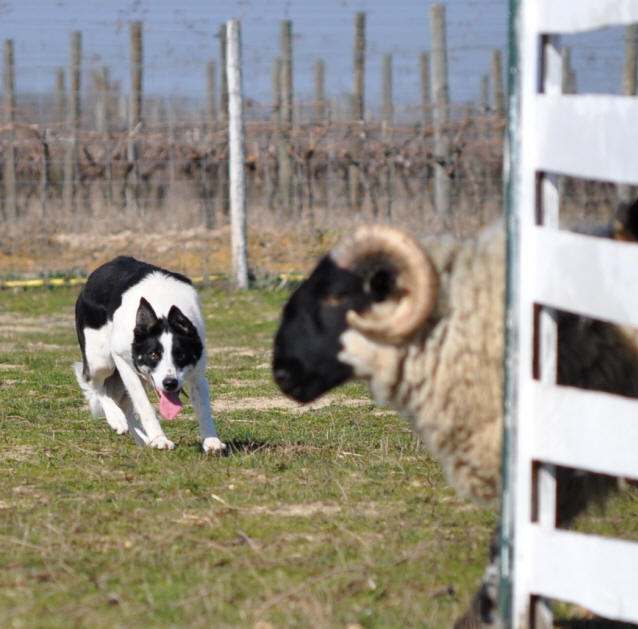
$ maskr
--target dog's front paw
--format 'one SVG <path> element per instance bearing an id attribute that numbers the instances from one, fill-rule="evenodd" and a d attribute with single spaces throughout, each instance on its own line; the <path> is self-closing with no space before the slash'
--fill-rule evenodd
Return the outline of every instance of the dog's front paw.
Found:
<path id="1" fill-rule="evenodd" d="M 175 443 L 171 441 L 164 435 L 160 434 L 155 437 L 149 441 L 148 446 L 149 447 L 161 450 L 171 450 L 175 448 Z"/>
<path id="2" fill-rule="evenodd" d="M 219 438 L 215 437 L 209 437 L 203 440 L 202 447 L 203 451 L 208 454 L 219 454 L 223 453 L 226 448 L 226 444 L 223 443 Z"/>
<path id="3" fill-rule="evenodd" d="M 128 432 L 128 425 L 126 417 L 119 407 L 113 407 L 109 399 L 109 403 L 105 402 L 102 405 L 103 411 L 108 424 L 119 436 Z"/>

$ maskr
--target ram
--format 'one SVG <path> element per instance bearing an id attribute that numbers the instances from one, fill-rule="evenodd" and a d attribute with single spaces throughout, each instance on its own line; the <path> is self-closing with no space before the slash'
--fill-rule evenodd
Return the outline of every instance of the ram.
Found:
<path id="1" fill-rule="evenodd" d="M 504 342 L 505 241 L 503 221 L 497 221 L 469 239 L 433 238 L 420 243 L 399 229 L 376 225 L 363 226 L 321 260 L 307 280 L 298 287 L 284 307 L 274 344 L 273 375 L 282 391 L 298 401 L 308 402 L 352 377 L 366 380 L 376 401 L 396 408 L 410 423 L 430 451 L 439 459 L 447 478 L 459 494 L 482 503 L 495 504 L 499 498 L 501 470 L 503 358 Z M 566 313 L 558 313 L 558 383 L 638 397 L 638 334 L 634 331 Z M 592 496 L 601 497 L 613 487 L 614 479 L 559 469 L 559 524 L 567 524 Z M 495 622 L 495 557 L 470 611 L 459 626 L 478 626 Z"/>

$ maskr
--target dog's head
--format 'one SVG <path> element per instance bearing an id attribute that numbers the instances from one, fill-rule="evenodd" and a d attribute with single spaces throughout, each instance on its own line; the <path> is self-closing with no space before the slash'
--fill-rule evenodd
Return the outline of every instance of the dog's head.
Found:
<path id="1" fill-rule="evenodd" d="M 137 311 L 132 348 L 133 362 L 137 370 L 156 390 L 160 398 L 160 412 L 168 419 L 174 418 L 182 407 L 179 396 L 188 372 L 199 362 L 203 352 L 203 343 L 193 323 L 173 304 L 166 317 L 158 317 L 149 302 L 142 297 Z"/>

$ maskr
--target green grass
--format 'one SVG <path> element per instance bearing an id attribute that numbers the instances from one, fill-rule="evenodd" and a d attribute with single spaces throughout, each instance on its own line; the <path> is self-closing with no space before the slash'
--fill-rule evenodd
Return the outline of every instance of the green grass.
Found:
<path id="1" fill-rule="evenodd" d="M 464 610 L 480 578 L 496 514 L 458 499 L 444 482 L 439 468 L 396 414 L 372 406 L 362 385 L 348 384 L 314 409 L 299 409 L 280 396 L 270 377 L 270 347 L 286 292 L 228 292 L 205 288 L 201 293 L 208 328 L 209 374 L 220 437 L 230 445 L 228 457 L 207 457 L 200 453 L 196 422 L 189 405 L 176 421 L 164 423 L 167 434 L 179 447 L 170 453 L 137 447 L 129 436 L 117 437 L 103 420 L 92 420 L 69 367 L 79 356 L 73 326 L 73 305 L 78 289 L 58 288 L 0 293 L 0 626 L 10 628 L 252 627 L 262 629 L 286 627 L 447 627 Z M 621 499 L 615 526 L 626 516 L 628 502 Z"/>

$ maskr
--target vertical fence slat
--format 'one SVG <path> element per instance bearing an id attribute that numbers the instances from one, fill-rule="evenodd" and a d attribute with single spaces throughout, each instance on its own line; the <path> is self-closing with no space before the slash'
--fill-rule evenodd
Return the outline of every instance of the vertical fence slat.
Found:
<path id="1" fill-rule="evenodd" d="M 600 96 L 592 108 L 589 96 L 561 97 L 570 87 L 564 82 L 571 72 L 567 55 L 560 52 L 557 37 L 539 28 L 539 6 L 535 0 L 515 0 L 512 4 L 510 49 L 512 62 L 509 72 L 513 81 L 509 107 L 508 148 L 505 167 L 508 196 L 508 261 L 506 383 L 502 536 L 502 574 L 511 587 L 511 598 L 504 587 L 501 600 L 508 628 L 553 627 L 550 604 L 542 597 L 558 597 L 605 613 L 618 620 L 632 620 L 628 604 L 636 598 L 626 593 L 613 600 L 598 587 L 587 592 L 583 585 L 588 570 L 612 570 L 611 578 L 627 571 L 621 553 L 611 562 L 604 549 L 624 547 L 632 554 L 637 547 L 633 543 L 581 535 L 571 532 L 557 532 L 557 489 L 555 467 L 547 462 L 568 465 L 569 453 L 580 449 L 571 439 L 561 439 L 562 448 L 553 442 L 554 458 L 546 458 L 542 445 L 549 434 L 538 429 L 543 417 L 544 395 L 562 395 L 557 386 L 557 336 L 555 307 L 596 316 L 587 304 L 614 303 L 604 320 L 621 322 L 626 306 L 615 279 L 606 286 L 615 256 L 621 254 L 620 244 L 581 236 L 583 247 L 578 247 L 578 237 L 558 232 L 560 195 L 558 171 L 604 179 L 610 165 L 597 157 L 606 152 L 595 149 L 598 137 L 612 135 L 619 157 L 624 160 L 622 138 L 610 130 L 624 126 L 620 97 Z M 596 12 L 565 0 L 556 0 L 551 7 L 562 13 L 565 24 L 590 24 Z M 562 288 L 570 286 L 569 296 L 561 301 L 548 299 L 542 288 L 549 278 Z M 561 264 L 551 264 L 551 239 L 572 238 L 560 251 Z M 589 288 L 602 280 L 593 278 L 599 271 L 603 279 L 601 285 L 614 296 L 603 299 Z M 586 263 L 592 266 L 576 289 L 574 280 Z M 558 146 L 564 155 L 560 168 L 552 167 L 554 154 Z M 563 541 L 559 560 L 550 545 L 560 537 Z M 606 260 L 596 249 L 603 244 L 615 253 Z M 576 587 L 572 587 L 572 572 L 578 573 L 583 581 Z M 578 433 L 584 441 L 596 440 L 596 433 Z M 583 108 L 591 116 L 590 125 L 584 124 Z M 596 550 L 605 556 L 605 562 L 596 563 Z M 534 237 L 540 233 L 548 235 L 547 241 Z M 598 571 L 595 576 L 601 583 L 606 579 Z M 563 412 L 573 412 L 569 404 L 563 406 Z M 562 132 L 573 121 L 571 133 Z M 601 399 L 603 394 L 591 392 L 586 393 Z M 572 425 L 582 425 L 575 416 Z"/>
<path id="2" fill-rule="evenodd" d="M 539 314 L 538 329 L 539 342 L 538 353 L 539 374 L 541 382 L 553 385 L 557 384 L 558 368 L 558 336 L 557 313 L 555 309 L 542 307 Z M 537 466 L 535 481 L 536 485 L 534 495 L 537 512 L 536 517 L 540 526 L 550 529 L 556 526 L 557 474 L 555 465 L 542 463 Z M 548 94 L 556 94 L 562 91 L 563 78 L 562 73 L 562 62 L 558 36 L 544 37 L 544 45 L 543 91 Z M 553 229 L 559 229 L 559 197 L 558 176 L 551 174 L 542 174 L 540 182 L 540 217 L 543 224 Z M 532 614 L 534 629 L 553 629 L 553 609 L 551 600 L 540 597 L 533 601 L 534 608 Z"/>
<path id="3" fill-rule="evenodd" d="M 624 51 L 621 90 L 622 94 L 628 96 L 635 96 L 636 92 L 638 46 L 638 24 L 630 24 L 625 27 L 624 40 Z M 635 188 L 627 184 L 619 184 L 617 187 L 617 195 L 620 202 L 629 202 L 633 199 Z"/>

